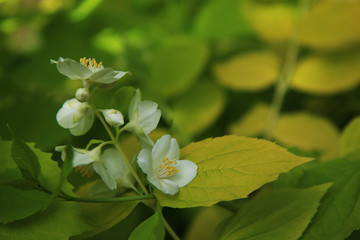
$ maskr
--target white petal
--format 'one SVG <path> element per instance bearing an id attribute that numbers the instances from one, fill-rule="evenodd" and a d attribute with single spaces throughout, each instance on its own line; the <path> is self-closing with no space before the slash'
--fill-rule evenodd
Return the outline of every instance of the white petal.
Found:
<path id="1" fill-rule="evenodd" d="M 141 100 L 141 93 L 139 89 L 136 89 L 134 96 L 133 96 L 129 106 L 129 110 L 128 114 L 129 116 L 129 120 L 132 121 L 136 120 L 137 116 L 138 106 Z"/>
<path id="2" fill-rule="evenodd" d="M 116 180 L 110 175 L 108 171 L 104 165 L 101 161 L 97 161 L 99 162 L 94 162 L 93 165 L 94 170 L 98 173 L 104 182 L 111 190 L 115 190 L 117 186 L 116 184 Z"/>
<path id="3" fill-rule="evenodd" d="M 94 111 L 93 113 L 92 109 L 88 109 L 88 110 L 84 116 L 85 117 L 81 118 L 75 127 L 70 128 L 70 133 L 75 136 L 79 136 L 84 134 L 90 130 L 94 121 Z"/>
<path id="4" fill-rule="evenodd" d="M 179 160 L 175 166 L 178 171 L 174 176 L 168 177 L 168 179 L 173 181 L 177 183 L 180 188 L 185 186 L 188 184 L 196 177 L 197 173 L 198 166 L 194 163 L 192 161 L 186 160 Z"/>
<path id="5" fill-rule="evenodd" d="M 104 68 L 104 69 L 97 71 L 90 75 L 89 78 L 90 80 L 95 82 L 107 84 L 112 83 L 116 81 L 125 75 L 128 72 L 121 72 L 112 70 L 114 69 L 108 68 Z"/>
<path id="6" fill-rule="evenodd" d="M 147 180 L 148 179 L 150 183 L 152 183 L 155 187 L 161 191 L 166 194 L 174 195 L 178 192 L 179 188 L 179 187 L 176 182 L 174 182 L 168 179 L 162 179 L 155 177 L 150 178 L 148 174 Z"/>
<path id="7" fill-rule="evenodd" d="M 92 159 L 89 153 L 91 151 L 86 151 L 82 149 L 73 148 L 73 166 L 75 167 L 83 165 L 86 165 L 91 163 L 95 161 L 94 160 L 93 157 Z"/>
<path id="8" fill-rule="evenodd" d="M 175 138 L 171 138 L 171 136 L 169 135 L 165 135 L 162 137 L 156 142 L 152 151 L 152 156 L 154 160 L 155 158 L 156 164 L 156 165 L 161 164 L 162 160 L 166 158 L 167 156 L 170 160 L 177 159 L 178 161 L 180 154 L 180 149 L 178 144 Z"/>
<path id="9" fill-rule="evenodd" d="M 106 149 L 102 155 L 101 156 L 101 160 L 106 168 L 109 174 L 115 179 L 121 178 L 125 178 L 129 170 L 124 160 L 119 152 L 115 149 Z"/>
<path id="10" fill-rule="evenodd" d="M 143 101 L 139 103 L 138 108 L 138 117 L 137 122 L 141 127 L 146 134 L 150 133 L 153 130 L 157 127 L 159 121 L 161 116 L 161 111 L 156 107 L 158 107 L 157 103 L 150 101 Z"/>
<path id="11" fill-rule="evenodd" d="M 77 107 L 82 103 L 79 102 L 75 99 L 71 99 L 66 101 L 57 113 L 56 118 L 59 125 L 64 128 L 71 128 L 76 126 L 78 124 L 77 123 L 73 121 L 73 116 L 76 111 L 77 111 Z"/>
<path id="12" fill-rule="evenodd" d="M 57 63 L 57 68 L 60 73 L 70 78 L 71 79 L 87 79 L 92 73 L 92 71 L 86 67 L 84 66 L 79 62 L 75 61 L 71 59 L 66 58 L 66 59 L 59 58 L 59 61 L 55 62 Z"/>
<path id="13" fill-rule="evenodd" d="M 138 164 L 142 171 L 148 175 L 155 175 L 153 165 L 153 160 L 151 156 L 151 151 L 147 149 L 142 149 L 139 154 L 137 160 Z"/>

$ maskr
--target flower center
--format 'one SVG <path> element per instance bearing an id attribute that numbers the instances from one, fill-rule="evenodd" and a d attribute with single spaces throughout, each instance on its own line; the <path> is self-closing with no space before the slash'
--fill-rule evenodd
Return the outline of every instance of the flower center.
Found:
<path id="1" fill-rule="evenodd" d="M 84 57 L 80 59 L 80 63 L 84 66 L 88 68 L 93 72 L 95 72 L 99 70 L 103 69 L 102 62 L 97 63 L 97 62 L 94 57 L 93 59 L 90 58 L 86 59 L 86 57 Z"/>
<path id="2" fill-rule="evenodd" d="M 86 164 L 88 165 L 84 165 L 76 167 L 75 166 L 75 171 L 80 172 L 80 174 L 84 177 L 86 177 L 91 178 L 94 174 L 94 170 L 92 166 L 92 164 Z"/>
<path id="3" fill-rule="evenodd" d="M 170 176 L 173 176 L 179 171 L 173 166 L 177 164 L 177 160 L 176 159 L 170 160 L 169 161 L 169 157 L 166 157 L 166 158 L 162 160 L 163 164 L 160 164 L 156 172 L 159 178 L 166 178 Z"/>

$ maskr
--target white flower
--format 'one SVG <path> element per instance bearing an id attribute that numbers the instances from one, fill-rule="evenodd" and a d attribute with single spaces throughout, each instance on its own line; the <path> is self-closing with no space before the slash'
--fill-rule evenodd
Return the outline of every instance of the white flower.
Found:
<path id="1" fill-rule="evenodd" d="M 109 189 L 114 190 L 117 188 L 118 183 L 121 183 L 121 186 L 131 188 L 133 187 L 133 183 L 130 172 L 120 153 L 115 149 L 106 149 L 101 155 L 101 145 L 100 145 L 90 151 L 73 147 L 73 167 L 80 171 L 81 175 L 90 177 L 93 175 L 94 171 L 98 173 L 103 181 Z M 61 158 L 64 162 L 66 155 L 65 146 L 58 146 L 54 150 L 62 152 Z"/>
<path id="2" fill-rule="evenodd" d="M 161 116 L 161 110 L 157 109 L 158 105 L 157 103 L 150 101 L 141 101 L 141 94 L 139 89 L 137 89 L 134 96 L 131 101 L 129 108 L 129 116 L 130 124 L 135 132 L 141 131 L 148 134 L 157 127 Z"/>
<path id="3" fill-rule="evenodd" d="M 112 126 L 117 127 L 118 127 L 124 124 L 124 119 L 122 113 L 120 111 L 113 109 L 105 109 L 107 110 L 102 110 L 102 112 L 104 116 L 107 123 Z"/>
<path id="4" fill-rule="evenodd" d="M 52 64 L 53 63 L 57 64 L 57 68 L 60 73 L 72 79 L 78 79 L 83 80 L 85 87 L 87 87 L 93 82 L 101 83 L 106 84 L 112 83 L 123 77 L 127 72 L 119 71 L 115 71 L 110 68 L 104 68 L 101 62 L 97 63 L 95 59 L 88 59 L 84 58 L 80 59 L 80 63 L 71 59 L 65 58 L 65 59 L 60 57 L 58 61 L 50 60 Z"/>
<path id="5" fill-rule="evenodd" d="M 157 141 L 152 150 L 146 149 L 142 149 L 139 154 L 137 161 L 143 172 L 147 174 L 148 181 L 161 191 L 167 194 L 173 195 L 177 193 L 181 187 L 185 186 L 193 180 L 197 174 L 197 170 L 198 168 L 196 164 L 188 160 L 179 160 L 180 154 L 180 150 L 177 141 L 169 135 L 165 135 Z"/>
<path id="6" fill-rule="evenodd" d="M 75 94 L 75 98 L 79 101 L 81 102 L 85 102 L 89 99 L 90 95 L 89 89 L 85 88 L 81 88 L 77 89 L 77 90 Z"/>
<path id="7" fill-rule="evenodd" d="M 84 102 L 84 103 L 80 102 L 74 98 L 66 101 L 58 112 L 56 116 L 57 121 L 61 127 L 71 130 L 69 131 L 75 136 L 79 136 L 85 134 L 91 127 L 94 121 L 94 113 L 88 103 Z"/>

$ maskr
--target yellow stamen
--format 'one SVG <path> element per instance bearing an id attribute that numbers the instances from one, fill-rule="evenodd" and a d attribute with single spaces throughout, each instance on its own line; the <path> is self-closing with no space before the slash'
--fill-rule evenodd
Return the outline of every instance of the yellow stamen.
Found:
<path id="1" fill-rule="evenodd" d="M 90 69 L 91 70 L 99 70 L 102 66 L 102 62 L 101 62 L 98 64 L 96 60 L 94 59 L 96 58 L 91 59 L 91 58 L 86 59 L 86 57 L 84 57 L 80 59 L 80 63 L 84 66 Z"/>

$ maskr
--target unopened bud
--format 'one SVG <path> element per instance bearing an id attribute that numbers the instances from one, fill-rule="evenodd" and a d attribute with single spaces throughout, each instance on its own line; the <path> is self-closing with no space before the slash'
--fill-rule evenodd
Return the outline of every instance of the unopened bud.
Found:
<path id="1" fill-rule="evenodd" d="M 104 116 L 107 123 L 112 126 L 117 127 L 118 127 L 124 124 L 124 119 L 122 113 L 120 111 L 113 109 L 105 109 L 107 110 L 102 110 L 102 112 Z"/>
<path id="2" fill-rule="evenodd" d="M 89 98 L 90 97 L 90 93 L 88 89 L 86 88 L 81 88 L 77 89 L 77 90 L 75 94 L 75 98 L 79 101 L 82 102 L 86 102 Z"/>

